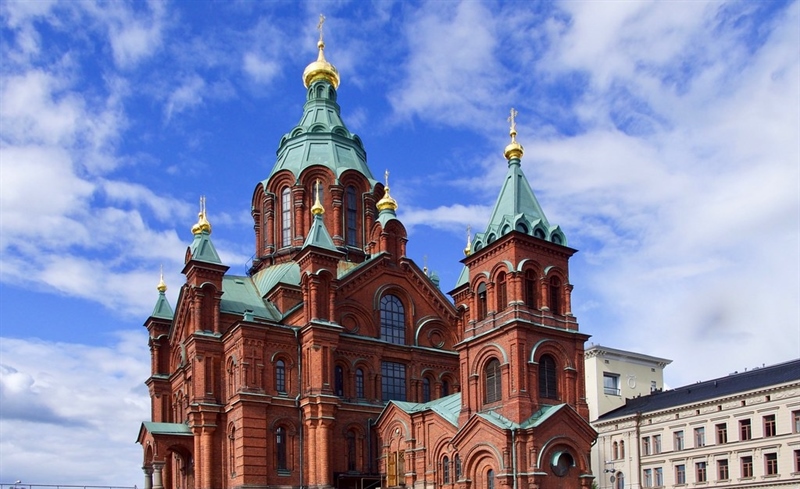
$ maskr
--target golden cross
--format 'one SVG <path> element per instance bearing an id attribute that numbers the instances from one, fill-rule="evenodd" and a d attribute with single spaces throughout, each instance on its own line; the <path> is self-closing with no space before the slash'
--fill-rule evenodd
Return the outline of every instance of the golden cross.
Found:
<path id="1" fill-rule="evenodd" d="M 389 187 L 389 173 L 388 169 L 386 170 L 385 171 L 385 186 L 388 187 Z"/>
<path id="2" fill-rule="evenodd" d="M 204 217 L 206 212 L 205 200 L 205 196 L 201 196 L 200 199 L 200 212 Z"/>
<path id="3" fill-rule="evenodd" d="M 511 125 L 510 130 L 515 133 L 516 131 L 516 123 L 515 119 L 518 114 L 518 112 L 512 107 L 510 111 L 510 115 L 508 119 L 507 120 L 509 121 Z"/>
<path id="4" fill-rule="evenodd" d="M 323 25 L 326 19 L 324 15 L 320 13 L 319 17 L 319 21 L 317 27 L 319 31 L 319 41 L 322 42 L 323 40 Z"/>
<path id="5" fill-rule="evenodd" d="M 316 199 L 318 203 L 319 201 L 320 184 L 320 180 L 318 177 L 316 180 Z"/>

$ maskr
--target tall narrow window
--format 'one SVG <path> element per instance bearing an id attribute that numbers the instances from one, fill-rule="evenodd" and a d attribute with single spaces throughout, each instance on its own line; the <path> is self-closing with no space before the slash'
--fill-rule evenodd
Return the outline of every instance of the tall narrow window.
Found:
<path id="1" fill-rule="evenodd" d="M 539 394 L 541 398 L 557 399 L 557 382 L 556 365 L 554 359 L 549 355 L 544 355 L 540 358 L 539 365 L 539 371 L 538 375 L 539 379 Z"/>
<path id="2" fill-rule="evenodd" d="M 686 479 L 685 466 L 684 464 L 680 464 L 675 466 L 675 480 L 676 484 L 686 484 Z"/>
<path id="3" fill-rule="evenodd" d="M 661 453 L 661 435 L 654 435 L 653 438 L 653 454 L 657 454 Z"/>
<path id="4" fill-rule="evenodd" d="M 346 244 L 349 246 L 358 246 L 357 231 L 357 209 L 356 190 L 354 186 L 348 186 L 346 189 L 346 230 L 345 228 Z"/>
<path id="5" fill-rule="evenodd" d="M 769 476 L 770 475 L 778 475 L 778 466 L 777 453 L 769 453 L 764 455 L 765 463 L 765 474 Z"/>
<path id="6" fill-rule="evenodd" d="M 501 381 L 500 362 L 496 359 L 492 359 L 487 365 L 485 369 L 485 403 L 492 403 L 500 400 L 502 396 L 501 387 Z"/>
<path id="7" fill-rule="evenodd" d="M 620 458 L 624 459 L 625 457 L 625 443 L 624 441 L 620 441 Z"/>
<path id="8" fill-rule="evenodd" d="M 431 383 L 429 377 L 424 377 L 422 383 L 422 402 L 429 402 L 431 399 Z"/>
<path id="9" fill-rule="evenodd" d="M 718 475 L 718 480 L 729 480 L 730 476 L 729 475 L 729 467 L 727 459 L 721 459 L 717 461 Z"/>
<path id="10" fill-rule="evenodd" d="M 462 477 L 462 465 L 461 460 L 459 455 L 456 455 L 454 459 L 455 471 L 455 480 L 457 481 L 461 479 Z"/>
<path id="11" fill-rule="evenodd" d="M 753 461 L 752 456 L 743 456 L 741 459 L 741 478 L 749 478 L 753 477 Z"/>
<path id="12" fill-rule="evenodd" d="M 663 469 L 660 467 L 654 469 L 654 482 L 656 487 L 660 487 L 664 485 L 663 482 Z"/>
<path id="13" fill-rule="evenodd" d="M 356 437 L 354 431 L 348 431 L 346 437 L 347 468 L 348 471 L 356 471 Z"/>
<path id="14" fill-rule="evenodd" d="M 727 444 L 727 423 L 721 423 L 716 425 L 716 444 Z"/>
<path id="15" fill-rule="evenodd" d="M 701 447 L 705 446 L 705 431 L 704 427 L 698 427 L 694 429 L 695 447 Z"/>
<path id="16" fill-rule="evenodd" d="M 624 474 L 621 472 L 617 472 L 616 477 L 614 488 L 617 489 L 624 489 Z"/>
<path id="17" fill-rule="evenodd" d="M 280 393 L 286 393 L 286 379 L 285 364 L 283 360 L 278 360 L 275 364 L 275 381 L 276 391 Z"/>
<path id="18" fill-rule="evenodd" d="M 385 401 L 393 400 L 406 401 L 406 374 L 405 365 L 394 362 L 382 362 L 381 367 L 382 399 Z"/>
<path id="19" fill-rule="evenodd" d="M 506 273 L 500 273 L 497 278 L 497 311 L 502 311 L 506 308 L 507 304 L 507 296 Z"/>
<path id="20" fill-rule="evenodd" d="M 764 437 L 771 437 L 776 436 L 777 432 L 776 431 L 776 418 L 774 414 L 770 415 L 764 416 Z"/>
<path id="21" fill-rule="evenodd" d="M 684 448 L 684 432 L 681 430 L 674 432 L 674 445 L 673 449 L 676 451 L 683 450 Z"/>
<path id="22" fill-rule="evenodd" d="M 614 441 L 612 447 L 613 445 L 613 459 L 615 460 L 619 459 L 619 446 L 618 442 Z"/>
<path id="23" fill-rule="evenodd" d="M 441 389 L 441 393 L 442 397 L 448 396 L 450 393 L 450 386 L 448 381 L 446 380 L 442 380 Z"/>
<path id="24" fill-rule="evenodd" d="M 483 282 L 478 286 L 477 293 L 478 308 L 477 315 L 477 319 L 482 320 L 486 318 L 487 314 L 487 295 L 486 286 Z"/>
<path id="25" fill-rule="evenodd" d="M 557 277 L 551 277 L 549 285 L 549 306 L 552 313 L 557 314 L 561 314 L 561 280 Z"/>
<path id="26" fill-rule="evenodd" d="M 800 410 L 792 412 L 793 420 L 793 432 L 796 433 L 800 433 Z"/>
<path id="27" fill-rule="evenodd" d="M 281 246 L 286 247 L 291 245 L 292 231 L 292 215 L 291 196 L 290 189 L 287 187 L 282 190 L 281 197 Z"/>
<path id="28" fill-rule="evenodd" d="M 381 298 L 381 339 L 390 343 L 403 345 L 405 342 L 405 317 L 403 304 L 396 296 L 387 294 Z"/>
<path id="29" fill-rule="evenodd" d="M 236 473 L 235 466 L 236 459 L 235 444 L 236 433 L 235 426 L 231 426 L 228 438 L 229 467 L 230 469 L 231 477 L 235 477 Z"/>
<path id="30" fill-rule="evenodd" d="M 495 485 L 494 483 L 495 481 L 494 471 L 491 469 L 489 469 L 486 476 L 487 478 L 486 489 L 494 489 Z"/>
<path id="31" fill-rule="evenodd" d="M 643 437 L 642 440 L 642 455 L 647 456 L 645 455 L 650 455 L 650 438 L 649 436 L 647 437 Z"/>
<path id="32" fill-rule="evenodd" d="M 696 463 L 696 472 L 695 476 L 696 478 L 696 482 L 707 482 L 707 465 L 705 461 L 701 461 Z"/>
<path id="33" fill-rule="evenodd" d="M 334 381 L 334 385 L 335 395 L 340 397 L 344 397 L 344 372 L 342 366 L 336 366 L 335 369 Z"/>
<path id="34" fill-rule="evenodd" d="M 364 374 L 363 370 L 359 368 L 356 371 L 355 381 L 356 385 L 356 396 L 358 399 L 362 399 L 365 397 L 364 392 Z"/>
<path id="35" fill-rule="evenodd" d="M 529 269 L 525 272 L 524 279 L 524 286 L 525 302 L 526 306 L 532 309 L 536 309 L 536 277 L 534 271 Z"/>
<path id="36" fill-rule="evenodd" d="M 445 456 L 442 463 L 442 484 L 450 484 L 450 463 L 449 458 Z"/>
<path id="37" fill-rule="evenodd" d="M 653 487 L 652 470 L 653 469 L 644 469 L 643 474 L 643 487 L 644 487 L 648 488 Z"/>
<path id="38" fill-rule="evenodd" d="M 279 471 L 283 471 L 287 470 L 287 450 L 286 429 L 283 427 L 278 427 L 276 431 L 276 467 Z"/>

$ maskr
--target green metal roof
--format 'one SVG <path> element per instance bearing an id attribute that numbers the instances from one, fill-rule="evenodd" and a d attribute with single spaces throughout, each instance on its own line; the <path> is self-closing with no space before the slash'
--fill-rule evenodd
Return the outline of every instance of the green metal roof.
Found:
<path id="1" fill-rule="evenodd" d="M 481 412 L 476 415 L 480 417 L 500 428 L 507 429 L 520 428 L 525 429 L 540 426 L 548 419 L 567 404 L 559 404 L 551 406 L 544 406 L 529 418 L 521 423 L 516 423 L 493 411 Z"/>
<path id="2" fill-rule="evenodd" d="M 147 430 L 150 434 L 175 435 L 184 435 L 193 436 L 191 429 L 189 426 L 183 423 L 146 422 L 142 422 L 142 428 Z"/>
<path id="3" fill-rule="evenodd" d="M 559 244 L 566 245 L 566 238 L 560 227 L 550 225 L 522 169 L 518 158 L 511 158 L 508 163 L 508 171 L 493 210 L 485 232 L 476 234 L 472 246 L 472 251 L 477 251 L 504 235 L 514 230 Z"/>
<path id="4" fill-rule="evenodd" d="M 259 270 L 252 278 L 258 290 L 261 297 L 263 297 L 271 291 L 277 284 L 281 283 L 294 286 L 300 286 L 300 270 L 299 265 L 295 262 L 289 262 L 275 265 Z"/>
<path id="5" fill-rule="evenodd" d="M 307 237 L 303 245 L 303 249 L 309 246 L 314 246 L 320 248 L 338 252 L 339 251 L 334 244 L 330 235 L 324 224 L 322 214 L 315 214 L 312 224 Z"/>
<path id="6" fill-rule="evenodd" d="M 348 130 L 341 118 L 340 107 L 336 101 L 337 96 L 336 89 L 326 80 L 317 80 L 307 88 L 307 98 L 301 120 L 293 129 L 282 138 L 277 151 L 277 159 L 269 177 L 282 170 L 289 170 L 297 178 L 307 168 L 314 165 L 323 165 L 331 170 L 338 179 L 346 170 L 355 170 L 366 176 L 373 187 L 377 182 L 373 177 L 366 161 L 366 153 L 360 138 Z"/>
<path id="7" fill-rule="evenodd" d="M 403 411 L 410 414 L 430 410 L 438 414 L 444 419 L 454 426 L 458 426 L 457 423 L 461 406 L 461 393 L 456 393 L 425 403 L 420 403 L 401 401 L 389 401 Z"/>
<path id="8" fill-rule="evenodd" d="M 281 314 L 273 304 L 263 299 L 255 283 L 248 277 L 227 275 L 223 277 L 222 287 L 224 292 L 221 299 L 220 307 L 220 311 L 224 313 L 239 314 L 243 315 L 247 312 L 250 311 L 254 317 L 270 320 L 278 321 L 282 317 Z"/>
<path id="9" fill-rule="evenodd" d="M 150 317 L 163 319 L 172 320 L 174 316 L 173 310 L 166 298 L 165 293 L 160 291 L 156 304 L 152 313 Z"/>
<path id="10" fill-rule="evenodd" d="M 218 264 L 222 264 L 221 260 L 213 244 L 207 231 L 203 231 L 194 235 L 193 241 L 190 245 L 190 250 L 193 260 L 209 263 Z"/>

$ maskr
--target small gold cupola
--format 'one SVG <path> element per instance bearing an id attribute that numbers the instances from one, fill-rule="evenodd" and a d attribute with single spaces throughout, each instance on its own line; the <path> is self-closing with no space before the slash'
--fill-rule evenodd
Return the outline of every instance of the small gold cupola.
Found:
<path id="1" fill-rule="evenodd" d="M 311 208 L 311 213 L 315 216 L 324 214 L 325 210 L 321 203 L 319 198 L 320 192 L 319 193 L 320 187 L 320 180 L 317 178 L 315 188 L 315 202 Z"/>
<path id="2" fill-rule="evenodd" d="M 471 240 L 471 227 L 469 224 L 467 227 L 467 241 L 466 246 L 463 251 L 465 256 L 470 256 L 471 252 L 472 243 Z"/>
<path id="3" fill-rule="evenodd" d="M 504 155 L 507 160 L 520 159 L 524 152 L 523 147 L 516 140 L 517 131 L 516 130 L 516 121 L 515 119 L 518 113 L 514 108 L 511 108 L 510 112 L 510 116 L 507 120 L 511 123 L 509 134 L 511 138 L 511 142 L 505 148 Z"/>
<path id="4" fill-rule="evenodd" d="M 320 19 L 317 27 L 319 31 L 319 40 L 317 44 L 319 50 L 317 60 L 309 64 L 305 69 L 303 73 L 303 79 L 304 85 L 307 89 L 315 80 L 327 80 L 335 89 L 339 87 L 340 79 L 337 69 L 325 59 L 324 52 L 325 45 L 323 39 L 323 25 L 326 18 L 320 13 Z"/>
<path id="5" fill-rule="evenodd" d="M 212 227 L 206 216 L 205 196 L 201 196 L 200 201 L 200 211 L 198 214 L 198 222 L 192 226 L 192 233 L 195 235 L 203 233 L 201 232 L 205 232 L 211 235 Z"/>
<path id="6" fill-rule="evenodd" d="M 167 286 L 164 280 L 163 273 L 163 266 L 162 264 L 160 274 L 160 278 L 159 282 L 157 286 L 157 290 L 161 293 L 162 293 L 166 292 L 167 288 Z"/>
<path id="7" fill-rule="evenodd" d="M 383 197 L 377 202 L 376 206 L 379 212 L 386 210 L 396 211 L 398 207 L 397 202 L 390 195 L 389 180 L 389 172 L 387 169 L 385 172 L 385 186 L 384 188 L 385 192 Z"/>

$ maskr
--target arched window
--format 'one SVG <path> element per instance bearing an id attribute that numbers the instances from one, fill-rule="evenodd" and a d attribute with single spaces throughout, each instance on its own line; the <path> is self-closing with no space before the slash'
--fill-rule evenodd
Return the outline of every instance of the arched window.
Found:
<path id="1" fill-rule="evenodd" d="M 526 306 L 532 309 L 536 309 L 536 277 L 534 271 L 529 269 L 525 272 L 524 279 L 524 290 L 525 298 L 524 298 Z"/>
<path id="2" fill-rule="evenodd" d="M 275 442 L 276 464 L 277 470 L 282 471 L 288 470 L 287 459 L 287 438 L 286 429 L 282 426 L 277 428 Z"/>
<path id="3" fill-rule="evenodd" d="M 431 398 L 431 383 L 429 377 L 424 377 L 422 383 L 422 402 L 430 402 Z"/>
<path id="4" fill-rule="evenodd" d="M 381 316 L 381 339 L 388 342 L 401 345 L 405 344 L 405 317 L 403 304 L 396 296 L 386 294 L 381 300 L 380 312 Z"/>
<path id="5" fill-rule="evenodd" d="M 557 399 L 557 382 L 556 365 L 554 359 L 549 355 L 544 355 L 540 358 L 539 365 L 539 396 L 544 398 Z"/>
<path id="6" fill-rule="evenodd" d="M 486 287 L 485 283 L 481 283 L 478 287 L 477 292 L 477 300 L 478 304 L 477 319 L 482 320 L 486 318 L 487 314 L 487 294 Z"/>
<path id="7" fill-rule="evenodd" d="M 347 186 L 345 197 L 346 200 L 345 205 L 345 223 L 346 225 L 345 230 L 346 244 L 349 246 L 358 246 L 357 231 L 357 209 L 356 190 L 354 186 Z"/>
<path id="8" fill-rule="evenodd" d="M 229 466 L 229 467 L 232 478 L 236 475 L 235 464 L 236 460 L 235 443 L 236 431 L 235 426 L 231 425 L 229 432 L 228 439 Z"/>
<path id="9" fill-rule="evenodd" d="M 277 360 L 275 364 L 275 381 L 276 391 L 280 393 L 286 393 L 286 381 L 285 362 L 282 360 Z"/>
<path id="10" fill-rule="evenodd" d="M 459 455 L 456 455 L 454 459 L 455 471 L 455 477 L 456 481 L 460 480 L 462 477 L 462 465 L 461 460 Z"/>
<path id="11" fill-rule="evenodd" d="M 624 475 L 622 472 L 618 472 L 616 475 L 615 485 L 614 488 L 617 489 L 624 489 Z"/>
<path id="12" fill-rule="evenodd" d="M 356 437 L 354 432 L 352 430 L 348 431 L 346 436 L 347 462 L 347 471 L 356 471 Z"/>
<path id="13" fill-rule="evenodd" d="M 342 367 L 337 365 L 335 368 L 334 385 L 335 395 L 340 397 L 344 397 L 344 372 Z"/>
<path id="14" fill-rule="evenodd" d="M 619 459 L 619 449 L 617 441 L 613 442 L 613 458 L 614 460 Z"/>
<path id="15" fill-rule="evenodd" d="M 486 489 L 494 489 L 495 486 L 494 481 L 495 483 L 495 478 L 493 469 L 489 469 L 486 475 L 487 480 L 486 481 Z"/>
<path id="16" fill-rule="evenodd" d="M 551 277 L 549 285 L 549 306 L 552 313 L 557 314 L 561 314 L 561 280 L 557 277 Z"/>
<path id="17" fill-rule="evenodd" d="M 292 210 L 290 189 L 286 186 L 281 193 L 281 246 L 286 247 L 291 245 L 292 231 Z"/>
<path id="18" fill-rule="evenodd" d="M 356 396 L 359 400 L 365 398 L 364 389 L 364 374 L 363 370 L 359 368 L 356 371 L 355 381 L 356 385 Z"/>
<path id="19" fill-rule="evenodd" d="M 502 311 L 506 308 L 507 304 L 507 294 L 506 273 L 499 273 L 497 279 L 497 311 Z"/>
<path id="20" fill-rule="evenodd" d="M 624 459 L 625 457 L 625 445 L 624 441 L 620 441 L 619 449 L 620 453 L 620 458 Z"/>
<path id="21" fill-rule="evenodd" d="M 499 401 L 502 397 L 501 386 L 500 362 L 496 359 L 492 359 L 487 365 L 485 369 L 485 401 L 487 404 Z"/>
<path id="22" fill-rule="evenodd" d="M 446 455 L 443 460 L 442 471 L 442 484 L 450 484 L 450 463 L 449 459 Z"/>
<path id="23" fill-rule="evenodd" d="M 449 395 L 450 393 L 450 386 L 448 381 L 446 380 L 442 380 L 441 391 L 441 396 L 444 397 Z"/>

